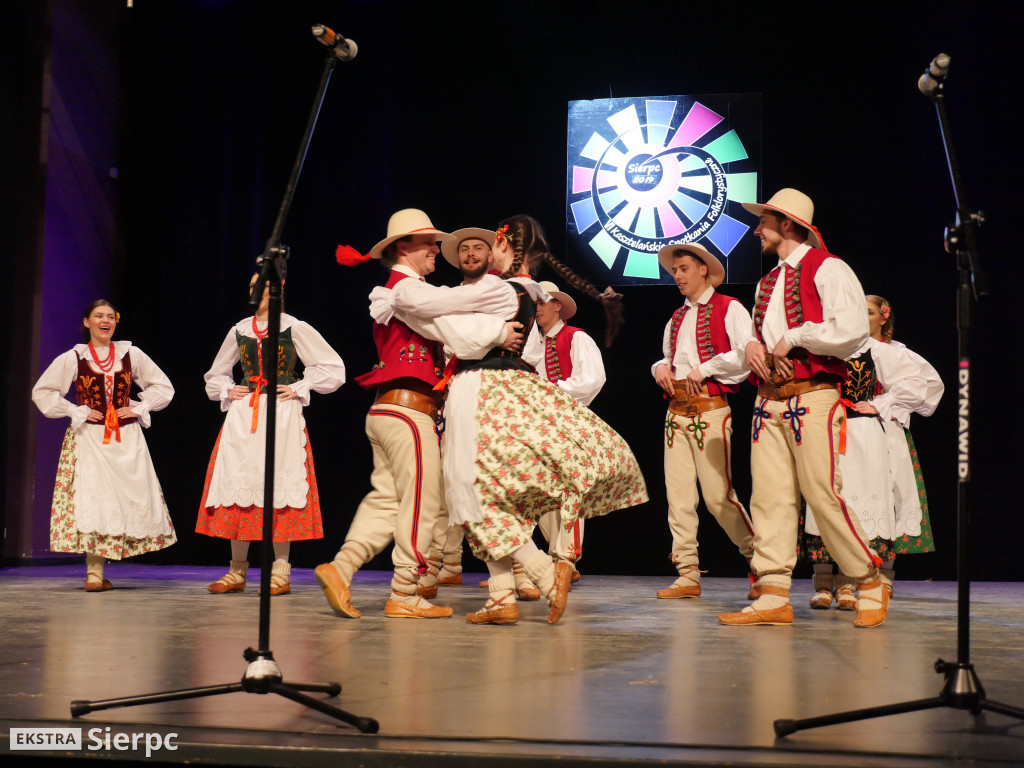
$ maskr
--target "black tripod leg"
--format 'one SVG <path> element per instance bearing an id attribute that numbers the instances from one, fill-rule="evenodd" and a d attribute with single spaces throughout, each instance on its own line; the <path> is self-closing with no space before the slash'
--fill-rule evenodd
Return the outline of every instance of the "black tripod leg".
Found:
<path id="1" fill-rule="evenodd" d="M 782 719 L 774 721 L 774 729 L 777 737 L 782 737 L 801 730 L 842 723 L 940 707 L 946 705 L 946 699 L 942 697 L 929 698 L 884 706 L 874 707 L 800 720 Z"/>
<path id="2" fill-rule="evenodd" d="M 1024 709 L 1014 707 L 1004 704 L 987 700 L 983 700 L 979 703 L 981 709 L 995 712 L 1019 719 L 1024 720 Z"/>
<path id="3" fill-rule="evenodd" d="M 331 696 L 336 696 L 342 691 L 342 687 L 337 681 L 324 684 L 308 683 L 287 683 L 291 688 L 298 691 L 305 691 L 326 693 Z"/>
<path id="4" fill-rule="evenodd" d="M 77 717 L 95 711 L 115 708 L 217 695 L 242 691 L 243 687 L 242 683 L 233 683 L 224 685 L 185 689 L 154 694 L 96 701 L 80 700 L 72 700 L 70 707 L 72 716 Z"/>
<path id="5" fill-rule="evenodd" d="M 269 686 L 269 691 L 316 710 L 354 726 L 362 733 L 378 733 L 379 725 L 377 721 L 371 718 L 359 717 L 351 714 L 341 709 L 301 693 L 292 686 L 281 682 L 272 682 Z"/>

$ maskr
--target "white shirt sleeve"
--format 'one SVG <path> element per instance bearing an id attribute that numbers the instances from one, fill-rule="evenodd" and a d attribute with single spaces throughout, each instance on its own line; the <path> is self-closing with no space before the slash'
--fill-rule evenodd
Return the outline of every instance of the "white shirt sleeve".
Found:
<path id="1" fill-rule="evenodd" d="M 522 354 L 522 358 L 537 371 L 542 370 L 545 352 L 544 347 L 544 337 L 540 330 L 538 325 L 534 323 L 524 343 Z"/>
<path id="2" fill-rule="evenodd" d="M 130 401 L 131 410 L 135 413 L 141 426 L 148 428 L 151 422 L 149 413 L 165 408 L 172 400 L 174 393 L 173 387 L 169 379 L 150 357 L 133 345 L 127 351 L 131 364 L 133 382 L 141 388 L 137 401 Z"/>
<path id="3" fill-rule="evenodd" d="M 77 405 L 67 400 L 65 396 L 77 374 L 79 357 L 73 349 L 56 358 L 46 369 L 33 387 L 31 396 L 33 401 L 42 414 L 48 418 L 70 417 L 72 426 L 76 431 L 86 420 L 91 410 L 88 405 Z"/>
<path id="4" fill-rule="evenodd" d="M 656 376 L 656 368 L 663 364 L 668 366 L 670 370 L 670 374 L 674 376 L 673 366 L 671 358 L 672 352 L 670 348 L 671 334 L 671 319 L 666 325 L 664 330 L 662 346 L 663 354 L 663 358 L 655 362 L 651 367 L 651 373 L 652 377 Z"/>
<path id="5" fill-rule="evenodd" d="M 728 306 L 725 323 L 731 349 L 717 355 L 698 367 L 705 378 L 712 378 L 722 384 L 737 384 L 745 380 L 750 372 L 745 356 L 745 346 L 749 338 L 749 334 L 752 323 L 750 315 L 739 301 L 731 301 Z"/>
<path id="6" fill-rule="evenodd" d="M 817 355 L 828 355 L 844 359 L 848 358 L 864 345 L 869 335 L 865 295 L 857 277 L 847 264 L 838 258 L 830 258 L 823 261 L 815 276 L 815 284 L 822 301 L 823 319 L 821 323 L 806 322 L 797 328 L 788 329 L 783 335 L 787 343 L 794 347 L 801 347 Z"/>
<path id="7" fill-rule="evenodd" d="M 481 359 L 486 352 L 503 343 L 505 338 L 505 320 L 498 317 L 478 313 L 447 315 L 429 319 L 418 317 L 399 310 L 395 317 L 414 331 L 423 337 L 443 343 L 449 352 L 464 360 Z"/>
<path id="8" fill-rule="evenodd" d="M 872 341 L 871 349 L 879 383 L 885 392 L 869 401 L 877 410 L 884 421 L 895 421 L 904 427 L 908 426 L 910 414 L 914 412 L 927 416 L 933 413 L 944 391 L 944 386 L 936 370 L 922 357 L 905 348 L 898 348 L 882 342 Z"/>
<path id="9" fill-rule="evenodd" d="M 296 321 L 290 326 L 292 338 L 298 355 L 304 366 L 304 370 L 302 378 L 289 385 L 298 396 L 303 406 L 308 406 L 311 392 L 327 394 L 335 391 L 345 383 L 346 375 L 344 363 L 338 354 L 314 328 L 307 323 L 300 321 Z"/>
<path id="10" fill-rule="evenodd" d="M 415 317 L 430 318 L 450 314 L 479 312 L 505 318 L 513 317 L 518 308 L 517 293 L 505 281 L 495 278 L 481 280 L 475 284 L 452 287 L 434 286 L 419 280 L 400 280 L 392 290 L 395 310 Z"/>
<path id="11" fill-rule="evenodd" d="M 230 406 L 228 398 L 228 392 L 235 384 L 233 369 L 236 363 L 240 362 L 240 355 L 235 335 L 235 331 L 233 327 L 228 333 L 217 354 L 212 366 L 204 375 L 206 395 L 213 401 L 220 401 L 221 411 L 227 411 Z"/>
<path id="12" fill-rule="evenodd" d="M 557 384 L 562 390 L 571 395 L 588 407 L 602 388 L 606 380 L 606 375 L 601 352 L 593 338 L 580 330 L 573 335 L 570 350 L 570 358 L 572 365 L 572 375 L 567 379 L 558 380 Z"/>

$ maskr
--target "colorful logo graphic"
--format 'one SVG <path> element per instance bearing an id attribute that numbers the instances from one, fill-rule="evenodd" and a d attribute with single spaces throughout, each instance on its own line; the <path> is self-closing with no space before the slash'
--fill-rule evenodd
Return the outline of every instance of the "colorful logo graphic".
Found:
<path id="1" fill-rule="evenodd" d="M 727 282 L 758 279 L 760 268 L 756 244 L 745 253 L 735 252 L 743 237 L 755 227 L 753 218 L 743 213 L 739 203 L 759 200 L 758 168 L 737 132 L 719 112 L 741 117 L 757 145 L 760 140 L 760 103 L 757 95 L 724 95 L 699 98 L 716 101 L 717 111 L 689 96 L 653 97 L 570 102 L 567 215 L 571 240 L 576 239 L 574 251 L 596 256 L 616 285 L 672 281 L 659 266 L 657 252 L 666 245 L 698 242 L 721 257 L 727 268 Z"/>

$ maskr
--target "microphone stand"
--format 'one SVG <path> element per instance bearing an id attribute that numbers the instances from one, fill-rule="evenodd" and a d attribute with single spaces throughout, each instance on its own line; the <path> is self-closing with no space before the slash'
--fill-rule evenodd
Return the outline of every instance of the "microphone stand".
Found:
<path id="1" fill-rule="evenodd" d="M 242 654 L 248 665 L 240 682 L 98 701 L 75 700 L 70 703 L 73 718 L 98 710 L 195 698 L 237 692 L 264 694 L 275 693 L 354 726 L 362 733 L 377 733 L 380 725 L 373 718 L 360 717 L 313 697 L 305 695 L 304 691 L 325 693 L 336 697 L 342 690 L 340 683 L 286 683 L 270 649 L 270 579 L 273 560 L 273 530 L 277 383 L 278 377 L 277 354 L 280 330 L 281 290 L 285 278 L 289 248 L 279 241 L 332 73 L 338 60 L 346 60 L 332 47 L 329 51 L 314 102 L 273 230 L 257 263 L 259 273 L 249 299 L 250 305 L 257 309 L 261 301 L 265 284 L 269 287 L 268 335 L 264 342 L 269 369 L 260 373 L 267 379 L 266 435 L 259 608 L 259 649 L 247 648 Z"/>
<path id="2" fill-rule="evenodd" d="M 960 170 L 956 160 L 945 104 L 944 85 L 949 58 L 941 53 L 931 64 L 919 84 L 921 91 L 935 102 L 957 209 L 955 225 L 945 228 L 944 238 L 945 251 L 956 256 L 960 280 L 957 296 L 959 424 L 958 436 L 957 555 L 958 606 L 957 619 L 957 659 L 954 663 L 939 658 L 934 665 L 935 671 L 946 678 L 939 696 L 800 720 L 780 719 L 773 722 L 776 735 L 781 738 L 798 730 L 942 707 L 966 710 L 976 716 L 987 710 L 1024 720 L 1024 709 L 989 700 L 970 660 L 969 642 L 970 628 L 970 581 L 968 568 L 969 524 L 968 490 L 970 479 L 970 334 L 973 303 L 987 295 L 986 283 L 981 268 L 975 233 L 984 220 L 983 213 L 971 211 L 963 201 Z"/>

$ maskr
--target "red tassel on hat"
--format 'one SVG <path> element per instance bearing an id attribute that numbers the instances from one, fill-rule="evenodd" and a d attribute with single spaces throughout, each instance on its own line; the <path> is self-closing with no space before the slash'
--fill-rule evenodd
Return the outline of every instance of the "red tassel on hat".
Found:
<path id="1" fill-rule="evenodd" d="M 346 266 L 355 266 L 368 260 L 371 258 L 369 254 L 362 254 L 353 247 L 346 245 L 338 245 L 336 249 L 336 260 L 339 265 Z"/>

